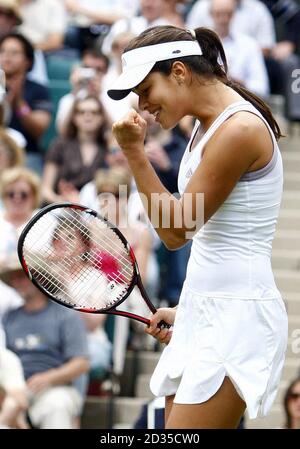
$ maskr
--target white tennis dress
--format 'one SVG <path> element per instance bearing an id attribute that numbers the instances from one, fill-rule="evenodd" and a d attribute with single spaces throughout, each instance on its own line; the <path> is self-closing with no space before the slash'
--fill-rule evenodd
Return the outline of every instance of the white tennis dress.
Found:
<path id="1" fill-rule="evenodd" d="M 158 396 L 175 395 L 174 403 L 194 404 L 206 401 L 218 391 L 225 377 L 229 377 L 246 403 L 248 414 L 251 419 L 267 414 L 276 395 L 282 371 L 287 343 L 287 315 L 283 301 L 274 281 L 271 265 L 271 249 L 282 195 L 283 181 L 282 158 L 275 138 L 265 119 L 249 102 L 241 101 L 229 106 L 220 114 L 195 147 L 190 151 L 190 142 L 182 159 L 178 181 L 179 190 L 182 194 L 191 176 L 201 161 L 202 149 L 221 124 L 237 111 L 248 111 L 262 118 L 272 136 L 274 150 L 271 161 L 262 169 L 244 175 L 220 208 L 194 237 L 184 285 L 180 298 L 171 341 L 165 348 L 151 379 L 150 386 L 153 393 Z M 199 124 L 195 123 L 194 136 Z"/>

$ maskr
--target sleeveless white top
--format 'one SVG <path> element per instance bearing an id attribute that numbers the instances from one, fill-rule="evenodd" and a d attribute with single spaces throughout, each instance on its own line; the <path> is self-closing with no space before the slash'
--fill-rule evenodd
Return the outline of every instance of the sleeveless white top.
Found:
<path id="1" fill-rule="evenodd" d="M 182 158 L 178 179 L 179 193 L 183 193 L 193 173 L 201 162 L 203 148 L 215 131 L 231 116 L 239 111 L 248 111 L 260 117 L 266 125 L 272 137 L 273 145 L 273 156 L 269 163 L 260 170 L 246 173 L 237 184 L 229 196 L 218 210 L 194 236 L 186 277 L 186 285 L 191 289 L 200 293 L 217 297 L 235 297 L 247 299 L 274 298 L 281 296 L 275 284 L 271 266 L 271 256 L 272 244 L 281 201 L 283 186 L 283 172 L 281 155 L 275 137 L 268 124 L 257 109 L 250 103 L 246 101 L 239 101 L 229 106 L 220 114 L 195 147 L 190 152 L 190 145 L 200 123 L 196 123 L 191 139 Z"/>

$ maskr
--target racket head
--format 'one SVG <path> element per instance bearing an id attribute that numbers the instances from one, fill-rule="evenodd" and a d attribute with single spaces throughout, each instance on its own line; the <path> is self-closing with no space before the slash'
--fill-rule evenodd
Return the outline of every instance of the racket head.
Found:
<path id="1" fill-rule="evenodd" d="M 141 284 L 138 268 L 134 253 L 127 240 L 118 228 L 92 209 L 74 203 L 59 203 L 48 205 L 36 213 L 23 229 L 18 242 L 18 256 L 24 271 L 33 284 L 44 294 L 51 299 L 64 306 L 88 313 L 110 313 L 128 297 L 135 286 Z M 57 255 L 56 241 L 60 232 L 70 234 L 74 231 L 81 233 L 82 241 L 86 246 L 83 251 L 83 247 L 76 247 L 76 238 L 78 241 L 78 235 L 61 237 L 65 248 L 69 250 L 61 260 Z M 68 281 L 76 281 L 73 293 L 66 293 L 66 285 Z M 81 274 L 74 278 L 73 274 L 68 277 L 68 271 L 76 272 L 79 258 Z M 88 286 L 86 291 L 80 286 L 81 282 Z M 92 293 L 94 289 L 98 290 L 91 300 Z M 124 311 L 125 316 L 131 316 Z M 104 255 L 107 260 L 102 260 Z M 63 225 L 65 219 L 67 224 Z M 96 238 L 98 232 L 100 236 Z"/>

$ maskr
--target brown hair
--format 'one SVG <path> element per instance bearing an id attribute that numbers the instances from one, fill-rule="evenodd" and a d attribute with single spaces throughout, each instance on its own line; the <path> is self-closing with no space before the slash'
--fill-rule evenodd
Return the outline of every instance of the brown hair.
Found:
<path id="1" fill-rule="evenodd" d="M 196 74 L 209 79 L 216 78 L 233 89 L 245 99 L 254 105 L 266 120 L 271 128 L 277 140 L 282 136 L 279 125 L 274 118 L 270 109 L 262 99 L 245 88 L 229 79 L 227 73 L 227 63 L 224 49 L 220 40 L 216 33 L 209 29 L 200 27 L 194 30 L 196 39 L 201 47 L 203 55 L 199 56 L 187 56 L 177 59 L 183 62 Z M 165 26 L 158 26 L 149 28 L 139 35 L 130 41 L 129 45 L 125 48 L 125 52 L 138 48 L 151 45 L 168 42 L 185 40 L 195 40 L 191 33 L 187 30 L 172 26 L 167 25 Z M 157 62 L 150 73 L 157 71 L 164 73 L 166 75 L 170 75 L 174 59 L 171 59 Z"/>
<path id="2" fill-rule="evenodd" d="M 99 108 L 100 112 L 103 117 L 103 121 L 99 128 L 97 135 L 96 140 L 99 145 L 103 145 L 106 149 L 108 145 L 107 140 L 107 134 L 109 127 L 109 122 L 104 108 L 100 100 L 96 96 L 88 95 L 83 98 L 76 98 L 73 105 L 70 115 L 70 119 L 65 132 L 65 137 L 72 139 L 76 139 L 78 131 L 77 127 L 74 122 L 74 118 L 78 105 L 83 102 L 89 100 L 94 100 L 97 104 Z"/>
<path id="3" fill-rule="evenodd" d="M 300 376 L 293 381 L 291 383 L 287 389 L 284 398 L 284 408 L 286 417 L 285 428 L 290 429 L 291 427 L 291 418 L 288 406 L 290 398 L 291 393 L 293 392 L 293 388 L 299 383 L 300 383 Z"/>
<path id="4" fill-rule="evenodd" d="M 0 145 L 3 145 L 8 154 L 9 162 L 9 167 L 19 166 L 24 164 L 25 154 L 24 155 L 24 150 L 20 147 L 19 147 L 13 138 L 7 133 L 5 129 L 0 127 Z"/>

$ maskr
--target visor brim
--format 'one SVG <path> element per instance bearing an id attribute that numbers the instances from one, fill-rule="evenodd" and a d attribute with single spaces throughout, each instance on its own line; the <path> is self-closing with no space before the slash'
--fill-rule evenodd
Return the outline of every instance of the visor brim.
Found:
<path id="1" fill-rule="evenodd" d="M 145 64 L 136 66 L 124 71 L 117 79 L 113 84 L 111 88 L 107 92 L 108 96 L 114 100 L 120 100 L 126 97 L 131 91 L 133 89 L 141 83 L 151 71 L 155 64 L 155 62 Z"/>

